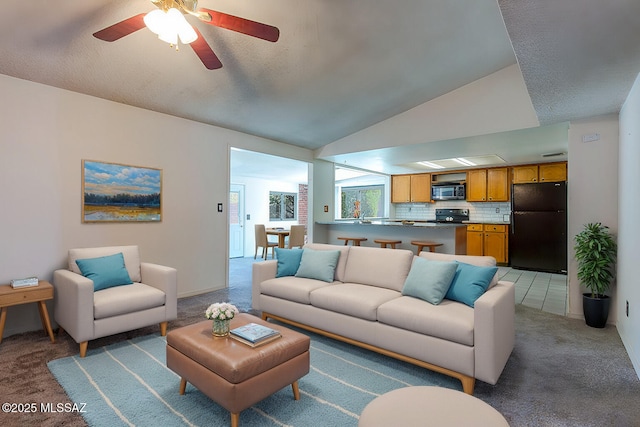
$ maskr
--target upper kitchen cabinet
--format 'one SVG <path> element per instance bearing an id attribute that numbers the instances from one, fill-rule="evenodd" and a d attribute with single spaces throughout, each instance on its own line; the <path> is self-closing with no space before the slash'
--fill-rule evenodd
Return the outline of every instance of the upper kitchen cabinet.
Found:
<path id="1" fill-rule="evenodd" d="M 410 202 L 411 188 L 411 182 L 410 175 L 391 175 L 391 203 L 399 203 Z"/>
<path id="2" fill-rule="evenodd" d="M 411 175 L 391 175 L 391 203 L 401 203 L 414 202 L 418 203 L 431 201 L 431 174 L 415 174 Z"/>
<path id="3" fill-rule="evenodd" d="M 411 175 L 410 185 L 411 191 L 411 202 L 431 202 L 431 174 L 417 174 L 415 175 Z"/>
<path id="4" fill-rule="evenodd" d="M 512 168 L 513 183 L 516 184 L 524 183 L 547 182 L 559 182 L 567 180 L 567 162 L 561 162 L 559 163 L 553 163 L 518 166 Z"/>
<path id="5" fill-rule="evenodd" d="M 509 200 L 509 170 L 506 168 L 496 168 L 472 170 L 467 172 L 467 196 L 466 200 L 470 202 L 503 202 Z"/>

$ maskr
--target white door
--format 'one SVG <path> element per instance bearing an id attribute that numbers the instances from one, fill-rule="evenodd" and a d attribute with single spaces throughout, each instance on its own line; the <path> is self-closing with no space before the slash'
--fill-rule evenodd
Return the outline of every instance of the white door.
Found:
<path id="1" fill-rule="evenodd" d="M 231 184 L 230 188 L 229 205 L 229 254 L 230 258 L 244 257 L 244 243 L 245 239 L 244 226 L 244 185 Z"/>

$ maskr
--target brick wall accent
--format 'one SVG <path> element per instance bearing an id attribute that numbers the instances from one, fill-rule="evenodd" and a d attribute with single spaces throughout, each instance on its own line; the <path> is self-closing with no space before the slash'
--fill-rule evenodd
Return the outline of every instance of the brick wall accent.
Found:
<path id="1" fill-rule="evenodd" d="M 299 184 L 298 195 L 298 223 L 305 225 L 307 224 L 308 214 L 308 184 Z"/>

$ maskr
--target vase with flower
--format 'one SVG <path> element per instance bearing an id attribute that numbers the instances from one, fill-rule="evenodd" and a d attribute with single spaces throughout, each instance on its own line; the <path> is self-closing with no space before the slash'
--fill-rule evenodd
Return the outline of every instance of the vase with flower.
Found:
<path id="1" fill-rule="evenodd" d="M 230 325 L 230 320 L 234 318 L 239 312 L 235 306 L 229 303 L 214 303 L 207 308 L 205 312 L 205 317 L 210 320 L 213 320 L 212 333 L 214 337 L 225 337 L 229 335 Z"/>

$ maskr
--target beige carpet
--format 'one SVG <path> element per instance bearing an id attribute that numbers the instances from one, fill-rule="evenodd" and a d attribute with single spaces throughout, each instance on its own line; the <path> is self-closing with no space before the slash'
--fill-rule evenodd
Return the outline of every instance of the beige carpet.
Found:
<path id="1" fill-rule="evenodd" d="M 512 427 L 527 426 L 615 426 L 627 427 L 640 426 L 640 383 L 614 327 L 598 329 L 586 327 L 582 321 L 554 315 L 518 305 L 516 311 L 516 347 L 497 385 L 491 386 L 482 382 L 476 382 L 475 396 L 492 405 L 506 417 Z M 56 344 L 51 344 L 45 332 L 39 331 L 7 337 L 0 345 L 0 359 L 2 363 L 0 374 L 0 401 L 18 403 L 70 403 L 69 399 L 46 367 L 47 361 L 75 354 L 79 349 L 68 335 L 58 336 Z M 181 299 L 178 304 L 179 320 L 169 324 L 170 329 L 203 320 L 204 309 L 212 302 L 229 300 L 243 311 L 250 310 L 250 295 L 245 286 L 241 289 L 224 290 L 195 297 Z M 0 421 L 3 426 L 37 425 L 42 426 L 86 426 L 81 416 L 73 413 L 38 413 L 32 414 L 1 414 Z M 157 327 L 150 327 L 89 342 L 90 349 L 138 336 L 159 332 Z"/>

